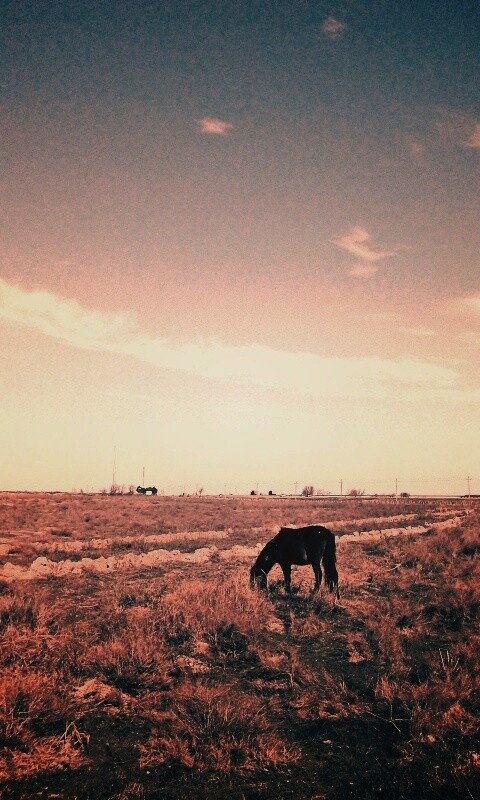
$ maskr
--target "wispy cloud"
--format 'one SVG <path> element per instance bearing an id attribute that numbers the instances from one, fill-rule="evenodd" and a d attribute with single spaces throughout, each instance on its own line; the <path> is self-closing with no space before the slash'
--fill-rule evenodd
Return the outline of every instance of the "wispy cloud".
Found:
<path id="1" fill-rule="evenodd" d="M 464 314 L 467 312 L 471 314 L 480 314 L 480 293 L 474 293 L 474 294 L 457 298 L 450 302 L 447 308 L 451 311 Z"/>
<path id="2" fill-rule="evenodd" d="M 480 332 L 476 331 L 468 330 L 460 334 L 459 337 L 460 340 L 468 344 L 476 346 L 480 346 Z"/>
<path id="3" fill-rule="evenodd" d="M 405 145 L 410 158 L 414 161 L 418 162 L 422 161 L 426 151 L 425 145 L 421 142 L 416 139 L 411 137 L 407 137 L 405 141 Z"/>
<path id="4" fill-rule="evenodd" d="M 115 348 L 126 340 L 135 327 L 134 317 L 129 314 L 114 315 L 102 313 L 96 310 L 86 309 L 75 301 L 66 299 L 45 291 L 25 291 L 0 279 L 0 319 L 30 327 L 54 338 L 62 340 L 80 348 L 96 350 Z"/>
<path id="5" fill-rule="evenodd" d="M 233 128 L 233 124 L 216 118 L 205 117 L 197 122 L 199 129 L 202 134 L 217 136 L 227 136 Z"/>
<path id="6" fill-rule="evenodd" d="M 335 40 L 340 39 L 343 35 L 347 27 L 345 23 L 330 15 L 322 24 L 322 30 L 330 39 Z"/>
<path id="7" fill-rule="evenodd" d="M 423 327 L 404 327 L 400 330 L 406 334 L 414 337 L 425 338 L 430 338 L 436 335 L 435 331 L 429 328 Z"/>
<path id="8" fill-rule="evenodd" d="M 439 139 L 442 145 L 449 148 L 458 146 L 476 149 L 480 148 L 480 122 L 478 117 L 466 112 L 448 109 L 439 106 L 436 112 L 436 118 L 435 125 Z"/>
<path id="9" fill-rule="evenodd" d="M 367 230 L 358 226 L 354 226 L 348 233 L 333 240 L 336 245 L 344 249 L 351 254 L 368 262 L 375 262 L 394 255 L 396 251 L 390 251 L 374 249 L 369 244 L 372 238 Z"/>
<path id="10" fill-rule="evenodd" d="M 465 143 L 466 146 L 470 148 L 480 148 L 480 122 L 476 122 L 473 130 L 469 138 Z"/>
<path id="11" fill-rule="evenodd" d="M 410 398 L 421 396 L 458 400 L 472 399 L 461 389 L 458 373 L 451 368 L 411 358 L 392 360 L 370 357 L 341 358 L 337 357 L 321 357 L 312 353 L 279 351 L 260 344 L 240 346 L 227 345 L 216 340 L 200 340 L 179 344 L 165 338 L 149 336 L 143 333 L 130 314 L 109 314 L 85 308 L 76 302 L 44 291 L 27 292 L 0 279 L 0 318 L 9 323 L 24 326 L 83 350 L 120 354 L 153 364 L 160 368 L 179 371 L 204 379 L 222 382 L 233 385 L 283 390 L 325 398 Z"/>
<path id="12" fill-rule="evenodd" d="M 371 263 L 358 263 L 353 265 L 350 269 L 348 273 L 350 276 L 362 278 L 367 278 L 372 276 L 378 272 L 378 268 L 375 264 Z"/>
<path id="13" fill-rule="evenodd" d="M 370 243 L 372 239 L 371 235 L 365 228 L 358 226 L 354 226 L 349 230 L 347 234 L 332 240 L 334 244 L 361 260 L 350 269 L 349 274 L 356 277 L 370 277 L 379 269 L 374 265 L 378 262 L 394 255 L 396 251 L 383 250 L 372 247 Z"/>
<path id="14" fill-rule="evenodd" d="M 480 292 L 468 295 L 451 297 L 437 304 L 437 312 L 444 317 L 449 327 L 449 331 L 455 334 L 457 339 L 467 343 L 474 344 L 480 340 Z"/>
<path id="15" fill-rule="evenodd" d="M 464 301 L 469 308 L 480 313 L 480 293 L 467 297 Z"/>

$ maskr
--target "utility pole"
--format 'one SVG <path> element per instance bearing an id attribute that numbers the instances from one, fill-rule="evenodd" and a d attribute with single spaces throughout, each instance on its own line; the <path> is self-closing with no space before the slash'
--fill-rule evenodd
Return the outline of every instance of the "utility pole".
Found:
<path id="1" fill-rule="evenodd" d="M 396 477 L 395 482 L 395 497 L 399 496 L 398 495 L 398 480 Z"/>
<path id="2" fill-rule="evenodd" d="M 343 479 L 340 479 L 340 496 L 343 496 Z"/>
<path id="3" fill-rule="evenodd" d="M 468 496 L 470 499 L 470 485 L 471 477 L 469 476 L 467 476 L 466 481 L 467 479 Z"/>
<path id="4" fill-rule="evenodd" d="M 115 488 L 116 484 L 116 444 L 114 447 L 113 470 L 113 477 L 112 484 Z"/>
<path id="5" fill-rule="evenodd" d="M 143 465 L 142 474 L 142 487 L 145 487 L 145 468 Z"/>

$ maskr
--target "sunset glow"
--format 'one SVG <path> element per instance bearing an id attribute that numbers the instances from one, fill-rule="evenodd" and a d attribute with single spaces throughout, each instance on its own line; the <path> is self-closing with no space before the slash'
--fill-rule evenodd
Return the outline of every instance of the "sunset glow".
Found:
<path id="1" fill-rule="evenodd" d="M 37 4 L 30 16 L 17 3 L 9 6 L 1 36 L 4 64 L 2 112 L 2 255 L 0 265 L 1 393 L 2 397 L 0 489 L 101 490 L 115 478 L 125 487 L 145 479 L 166 492 L 293 492 L 307 484 L 336 493 L 356 486 L 369 492 L 480 493 L 480 274 L 478 9 L 369 1 L 360 4 L 278 3 L 125 4 L 113 15 L 108 4 Z"/>

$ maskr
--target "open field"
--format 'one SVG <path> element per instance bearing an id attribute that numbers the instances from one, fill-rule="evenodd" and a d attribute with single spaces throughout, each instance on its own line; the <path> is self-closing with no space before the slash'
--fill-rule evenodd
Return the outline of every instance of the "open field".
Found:
<path id="1" fill-rule="evenodd" d="M 405 800 L 416 797 L 466 800 L 480 795 L 480 690 L 478 614 L 480 603 L 478 555 L 480 507 L 476 502 L 333 500 L 265 498 L 164 497 L 2 493 L 0 501 L 0 797 L 114 800 L 229 798 L 236 800 L 335 800 L 393 797 Z M 292 596 L 284 595 L 277 566 L 271 573 L 268 597 L 248 587 L 248 570 L 259 549 L 282 525 L 323 524 L 335 530 L 342 597 L 337 604 L 327 592 L 312 598 L 313 573 L 309 567 L 294 568 Z"/>

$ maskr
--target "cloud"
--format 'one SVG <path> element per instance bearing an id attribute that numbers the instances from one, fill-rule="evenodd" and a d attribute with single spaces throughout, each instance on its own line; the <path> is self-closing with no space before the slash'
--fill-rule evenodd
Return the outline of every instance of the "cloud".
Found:
<path id="1" fill-rule="evenodd" d="M 388 251 L 375 249 L 371 247 L 370 242 L 372 237 L 367 230 L 359 226 L 353 226 L 347 234 L 332 240 L 334 244 L 360 259 L 360 262 L 356 264 L 350 269 L 349 274 L 355 277 L 371 277 L 378 269 L 374 264 L 377 262 L 395 255 L 395 251 Z"/>
<path id="2" fill-rule="evenodd" d="M 422 327 L 405 327 L 400 330 L 405 334 L 416 337 L 423 337 L 428 338 L 433 337 L 436 335 L 434 330 L 428 328 Z"/>
<path id="3" fill-rule="evenodd" d="M 371 263 L 364 264 L 358 263 L 351 267 L 348 273 L 350 276 L 363 278 L 367 278 L 372 276 L 378 272 L 378 267 Z"/>
<path id="4" fill-rule="evenodd" d="M 464 299 L 464 301 L 468 307 L 470 309 L 474 311 L 480 312 L 480 293 Z"/>
<path id="5" fill-rule="evenodd" d="M 438 304 L 437 309 L 446 319 L 449 326 L 449 330 L 455 331 L 458 338 L 466 342 L 473 342 L 474 338 L 480 337 L 480 292 L 469 295 L 451 297 Z"/>
<path id="6" fill-rule="evenodd" d="M 473 130 L 469 138 L 465 143 L 465 146 L 472 148 L 480 148 L 480 122 L 476 122 Z"/>
<path id="7" fill-rule="evenodd" d="M 459 335 L 459 339 L 464 342 L 468 344 L 476 346 L 480 346 L 480 332 L 468 330 L 469 331 L 465 331 Z"/>
<path id="8" fill-rule="evenodd" d="M 475 149 L 480 148 L 480 122 L 476 116 L 466 112 L 448 109 L 441 107 L 437 110 L 435 126 L 442 146 L 450 148 L 460 146 Z"/>
<path id="9" fill-rule="evenodd" d="M 447 309 L 451 311 L 463 314 L 468 313 L 480 314 L 480 293 L 476 293 L 471 295 L 458 298 L 456 298 L 448 304 Z"/>
<path id="10" fill-rule="evenodd" d="M 111 346 L 118 346 L 121 341 L 126 339 L 135 326 L 135 320 L 130 314 L 114 315 L 86 309 L 73 300 L 67 300 L 45 291 L 27 292 L 0 279 L 0 319 L 28 326 L 45 334 L 64 341 L 83 349 L 107 349 Z"/>
<path id="11" fill-rule="evenodd" d="M 30 328 L 54 339 L 83 350 L 127 356 L 155 365 L 159 368 L 178 371 L 200 378 L 236 386 L 265 388 L 324 398 L 373 398 L 410 399 L 425 396 L 441 399 L 465 400 L 473 398 L 459 387 L 459 375 L 452 368 L 411 358 L 392 360 L 373 357 L 323 357 L 307 352 L 284 352 L 259 344 L 237 346 L 225 344 L 216 340 L 200 340 L 179 344 L 165 338 L 143 334 L 132 315 L 103 313 L 83 307 L 78 303 L 44 291 L 27 292 L 0 279 L 0 320 Z"/>
<path id="12" fill-rule="evenodd" d="M 322 24 L 322 30 L 330 39 L 335 40 L 340 39 L 343 35 L 347 27 L 347 25 L 341 21 L 330 15 Z"/>
<path id="13" fill-rule="evenodd" d="M 401 321 L 402 317 L 399 313 L 385 310 L 378 310 L 366 314 L 366 319 L 393 324 L 397 322 Z"/>
<path id="14" fill-rule="evenodd" d="M 218 136 L 227 136 L 233 128 L 232 124 L 219 119 L 206 117 L 198 121 L 199 130 L 202 134 Z"/>
<path id="15" fill-rule="evenodd" d="M 408 153 L 412 160 L 417 162 L 422 160 L 425 154 L 426 150 L 425 145 L 417 140 L 412 138 L 407 138 L 405 143 Z"/>
<path id="16" fill-rule="evenodd" d="M 346 250 L 351 254 L 368 262 L 375 262 L 389 257 L 395 255 L 395 251 L 389 251 L 375 250 L 368 244 L 372 237 L 364 228 L 354 225 L 348 233 L 333 240 L 334 244 Z"/>

